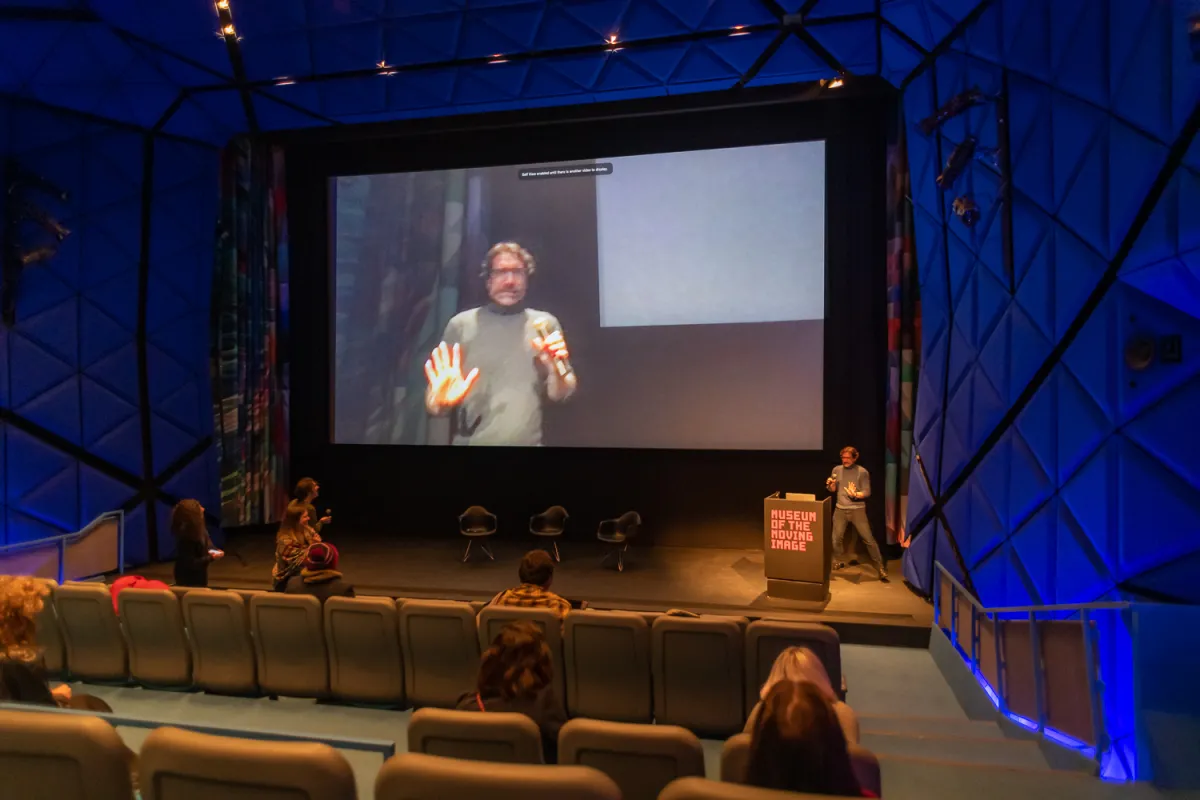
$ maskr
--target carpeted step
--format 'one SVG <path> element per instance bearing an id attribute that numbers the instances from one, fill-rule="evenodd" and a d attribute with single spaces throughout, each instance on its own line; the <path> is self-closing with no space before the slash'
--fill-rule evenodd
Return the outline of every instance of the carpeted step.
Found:
<path id="1" fill-rule="evenodd" d="M 926 736 L 958 736 L 976 739 L 1003 739 L 1007 738 L 995 722 L 971 720 L 965 718 L 906 716 L 902 715 L 872 716 L 858 715 L 861 732 Z"/>
<path id="2" fill-rule="evenodd" d="M 968 764 L 1021 768 L 1031 770 L 1046 770 L 1050 769 L 1036 742 L 1023 740 L 988 737 L 984 738 L 970 738 L 966 736 L 868 732 L 863 731 L 860 744 L 881 757 L 886 755 L 933 759 Z"/>
<path id="3" fill-rule="evenodd" d="M 934 759 L 910 758 L 880 754 L 883 795 L 888 800 L 929 800 L 933 798 L 966 798 L 970 800 L 1038 800 L 1046 798 L 1054 800 L 1152 800 L 1163 797 L 1147 784 L 1125 784 L 1109 782 L 1077 772 L 1012 768 L 958 763 Z"/>

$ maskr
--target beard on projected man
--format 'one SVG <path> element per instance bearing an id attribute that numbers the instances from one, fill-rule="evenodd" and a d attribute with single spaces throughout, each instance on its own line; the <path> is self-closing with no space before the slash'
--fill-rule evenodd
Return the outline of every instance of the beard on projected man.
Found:
<path id="1" fill-rule="evenodd" d="M 517 243 L 505 242 L 494 245 L 484 258 L 481 273 L 489 296 L 488 304 L 458 313 L 447 323 L 442 339 L 425 364 L 427 387 L 425 403 L 428 413 L 437 416 L 453 413 L 452 445 L 542 445 L 542 406 L 545 401 L 562 402 L 575 392 L 577 381 L 560 323 L 552 314 L 527 307 L 525 297 L 536 266 L 532 255 Z"/>

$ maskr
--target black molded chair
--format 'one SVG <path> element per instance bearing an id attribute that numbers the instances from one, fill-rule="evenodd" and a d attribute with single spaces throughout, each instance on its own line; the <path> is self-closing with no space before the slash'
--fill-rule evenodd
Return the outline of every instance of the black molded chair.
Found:
<path id="1" fill-rule="evenodd" d="M 565 508 L 558 505 L 550 507 L 544 512 L 532 516 L 530 520 L 530 531 L 535 537 L 551 539 L 554 560 L 558 563 L 561 559 L 557 547 L 556 538 L 562 535 L 569 516 Z"/>
<path id="2" fill-rule="evenodd" d="M 497 529 L 497 517 L 481 506 L 470 506 L 459 518 L 459 525 L 461 534 L 469 539 L 462 559 L 464 563 L 468 560 L 472 546 L 476 540 L 493 535 Z M 485 542 L 480 541 L 480 547 L 490 560 L 495 560 L 492 552 Z"/>
<path id="3" fill-rule="evenodd" d="M 630 543 L 636 536 L 641 524 L 640 515 L 635 511 L 629 511 L 617 518 L 602 521 L 599 526 L 597 536 L 599 540 L 609 546 L 608 550 L 602 561 L 602 566 L 615 553 L 617 557 L 617 567 L 619 572 L 624 570 L 624 554 L 628 549 Z"/>

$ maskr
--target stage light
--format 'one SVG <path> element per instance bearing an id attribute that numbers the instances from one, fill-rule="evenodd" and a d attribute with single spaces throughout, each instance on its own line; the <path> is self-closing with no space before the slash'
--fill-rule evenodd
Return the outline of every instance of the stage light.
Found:
<path id="1" fill-rule="evenodd" d="M 226 36 L 231 36 L 235 35 L 235 30 L 233 24 L 228 24 L 222 27 L 222 33 Z"/>
<path id="2" fill-rule="evenodd" d="M 930 134 L 945 122 L 959 115 L 971 107 L 989 102 L 993 99 L 983 94 L 979 87 L 975 86 L 952 97 L 931 116 L 924 119 L 918 124 L 919 129 L 926 135 Z"/>
<path id="3" fill-rule="evenodd" d="M 500 64 L 507 63 L 508 60 L 500 54 L 495 54 L 492 58 L 488 63 L 491 64 Z"/>
<path id="4" fill-rule="evenodd" d="M 295 81 L 289 77 L 281 77 L 276 79 L 275 85 L 280 86 L 287 85 L 291 85 L 295 83 Z"/>
<path id="5" fill-rule="evenodd" d="M 42 246 L 34 249 L 19 253 L 17 257 L 22 267 L 27 266 L 48 260 L 57 254 L 57 248 L 50 246 Z"/>
<path id="6" fill-rule="evenodd" d="M 826 88 L 831 89 L 836 89 L 844 87 L 844 78 L 840 75 L 832 79 L 826 84 Z"/>
<path id="7" fill-rule="evenodd" d="M 972 228 L 979 220 L 980 216 L 980 212 L 977 205 L 970 196 L 965 195 L 956 198 L 953 204 L 953 210 L 967 228 Z"/>
<path id="8" fill-rule="evenodd" d="M 974 137 L 969 137 L 954 148 L 949 157 L 942 173 L 937 176 L 936 180 L 937 186 L 943 190 L 950 190 L 955 182 L 972 157 L 977 143 Z"/>
<path id="9" fill-rule="evenodd" d="M 744 26 L 738 25 L 733 27 L 731 30 L 730 36 L 735 36 L 746 35 L 750 32 L 744 30 Z"/>
<path id="10" fill-rule="evenodd" d="M 610 45 L 614 45 L 618 42 L 618 37 L 615 33 L 608 38 L 607 43 Z"/>
<path id="11" fill-rule="evenodd" d="M 221 10 L 226 11 L 230 9 L 230 5 L 228 0 L 217 0 L 216 7 Z"/>

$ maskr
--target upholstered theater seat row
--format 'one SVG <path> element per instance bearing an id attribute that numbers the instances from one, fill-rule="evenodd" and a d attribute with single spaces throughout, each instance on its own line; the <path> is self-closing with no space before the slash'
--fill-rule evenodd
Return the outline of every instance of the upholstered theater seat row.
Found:
<path id="1" fill-rule="evenodd" d="M 656 798 L 796 798 L 804 795 L 765 792 L 740 785 L 744 781 L 749 739 L 743 734 L 726 741 L 722 756 L 721 782 L 703 780 L 704 762 L 698 740 L 679 727 L 573 720 L 563 727 L 559 741 L 560 765 L 541 765 L 536 728 L 511 737 L 515 746 L 524 735 L 532 736 L 531 763 L 481 761 L 478 756 L 500 739 L 488 718 L 520 715 L 482 715 L 448 711 L 429 711 L 413 715 L 424 731 L 410 734 L 410 752 L 387 759 L 377 777 L 374 796 L 380 800 L 431 800 L 449 797 L 488 800 L 652 800 Z M 137 772 L 142 796 L 150 800 L 191 800 L 202 797 L 288 797 L 297 800 L 351 800 L 356 797 L 354 774 L 343 755 L 328 745 L 311 742 L 274 742 L 204 734 L 163 726 L 147 736 L 138 758 Z M 4 789 L 15 797 L 67 800 L 126 800 L 131 796 L 130 765 L 117 732 L 99 717 L 32 711 L 0 711 L 0 762 L 5 763 Z M 853 758 L 863 786 L 880 795 L 879 764 L 870 753 L 856 748 Z M 463 758 L 417 751 L 411 744 L 432 744 L 451 740 Z M 467 749 L 472 740 L 479 748 Z"/>
<path id="2" fill-rule="evenodd" d="M 712 616 L 692 618 L 613 611 L 571 611 L 562 623 L 548 610 L 473 605 L 461 602 L 380 598 L 332 598 L 323 605 L 316 598 L 262 592 L 126 589 L 119 596 L 119 616 L 106 586 L 100 584 L 67 584 L 56 589 L 38 628 L 52 673 L 93 682 L 134 682 L 153 687 L 193 687 L 217 693 L 299 696 L 403 707 L 452 707 L 460 696 L 473 688 L 481 652 L 505 624 L 522 618 L 542 626 L 555 661 L 556 689 L 570 715 L 606 720 L 680 725 L 700 735 L 723 736 L 739 731 L 778 652 L 794 643 L 809 647 L 821 657 L 835 686 L 842 685 L 839 637 L 827 626 Z"/>

